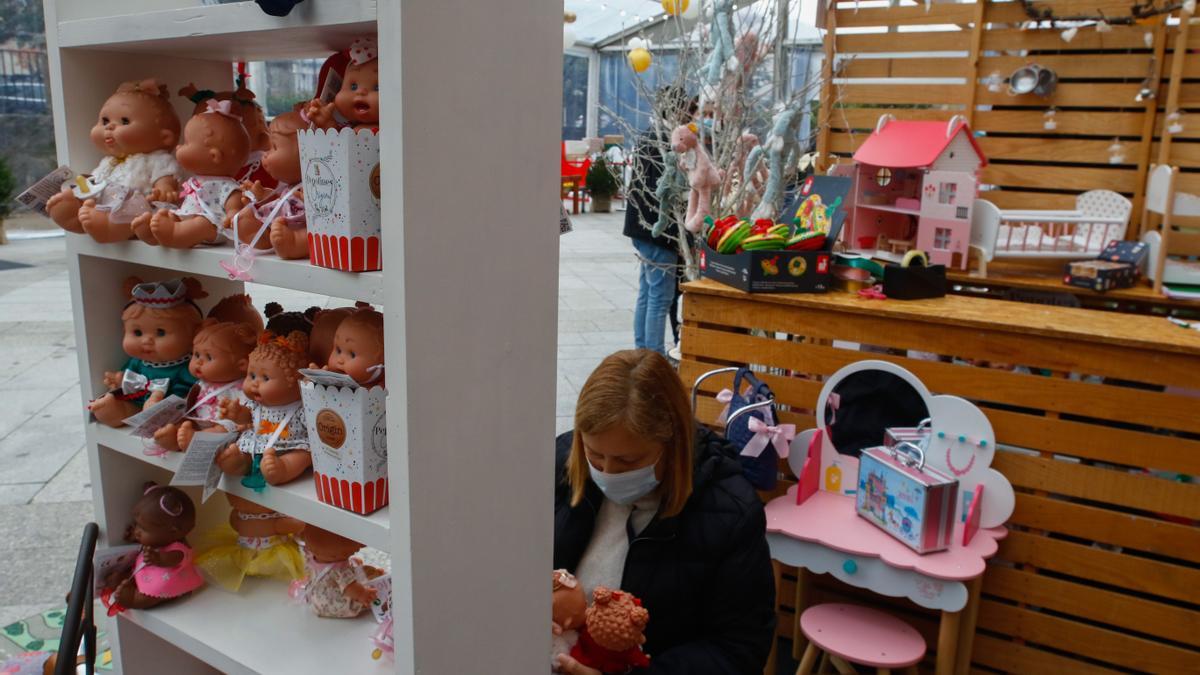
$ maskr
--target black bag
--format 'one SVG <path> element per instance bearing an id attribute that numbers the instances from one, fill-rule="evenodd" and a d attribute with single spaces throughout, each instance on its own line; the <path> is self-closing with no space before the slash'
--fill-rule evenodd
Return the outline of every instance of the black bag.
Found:
<path id="1" fill-rule="evenodd" d="M 945 297 L 947 285 L 945 265 L 927 265 L 924 254 L 912 255 L 911 251 L 902 264 L 886 264 L 883 282 L 883 293 L 888 299 L 911 300 Z"/>
<path id="2" fill-rule="evenodd" d="M 768 443 L 757 457 L 745 455 L 739 456 L 744 475 L 754 488 L 760 490 L 768 490 L 774 488 L 778 478 L 779 468 L 779 456 L 772 444 Z M 735 374 L 729 411 L 731 416 L 741 409 L 752 404 L 774 401 L 774 397 L 768 385 L 762 382 L 747 368 L 743 367 Z M 751 417 L 770 425 L 775 425 L 776 411 L 773 405 L 750 411 L 739 416 L 727 425 L 725 433 L 727 440 L 740 449 L 744 448 L 756 434 L 749 427 Z M 748 388 L 744 391 L 743 380 Z"/>

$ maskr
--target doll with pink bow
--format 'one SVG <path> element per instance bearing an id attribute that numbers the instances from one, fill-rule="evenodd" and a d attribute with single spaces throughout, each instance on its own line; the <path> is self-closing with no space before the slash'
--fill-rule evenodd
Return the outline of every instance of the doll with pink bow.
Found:
<path id="1" fill-rule="evenodd" d="M 202 244 L 214 244 L 220 242 L 220 230 L 242 206 L 240 186 L 235 179 L 246 163 L 250 153 L 250 139 L 240 116 L 232 111 L 232 102 L 211 99 L 206 102 L 206 111 L 192 117 L 184 128 L 184 140 L 175 153 L 180 166 L 193 174 L 184 184 L 181 192 L 182 204 L 177 208 L 159 210 L 152 215 L 144 214 L 133 221 L 133 231 L 143 242 L 173 248 L 189 248 Z"/>
<path id="2" fill-rule="evenodd" d="M 305 118 L 315 127 L 325 129 L 338 129 L 350 127 L 356 130 L 367 129 L 378 132 L 379 120 L 379 85 L 377 41 L 373 38 L 357 38 L 348 50 L 349 60 L 339 91 L 330 102 L 326 103 L 318 99 L 311 100 L 304 109 Z"/>

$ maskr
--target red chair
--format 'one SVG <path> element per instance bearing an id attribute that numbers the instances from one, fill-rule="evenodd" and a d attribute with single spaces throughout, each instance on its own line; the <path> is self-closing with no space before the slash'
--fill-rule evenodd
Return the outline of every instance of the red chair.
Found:
<path id="1" fill-rule="evenodd" d="M 586 176 L 591 165 L 591 158 L 586 158 L 581 161 L 569 161 L 565 153 L 565 140 L 561 145 L 561 174 L 560 197 L 565 199 L 568 193 L 572 198 L 573 207 L 572 212 L 577 215 L 580 211 L 580 202 L 583 197 L 583 190 L 586 186 Z"/>

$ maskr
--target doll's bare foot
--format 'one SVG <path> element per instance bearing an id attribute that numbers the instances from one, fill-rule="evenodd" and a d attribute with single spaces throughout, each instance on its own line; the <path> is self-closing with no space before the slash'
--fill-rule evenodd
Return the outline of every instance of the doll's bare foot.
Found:
<path id="1" fill-rule="evenodd" d="M 108 213 L 97 209 L 95 200 L 91 199 L 85 201 L 79 210 L 78 219 L 84 231 L 96 241 L 100 243 L 111 243 L 129 240 L 133 235 L 131 225 L 127 223 L 117 223 L 111 222 Z"/>
<path id="2" fill-rule="evenodd" d="M 90 403 L 88 407 L 99 422 L 115 428 L 123 426 L 123 420 L 128 417 L 137 413 L 139 409 L 136 404 L 118 399 L 114 395 L 109 393 Z"/>
<path id="3" fill-rule="evenodd" d="M 307 232 L 304 228 L 297 229 L 289 228 L 283 218 L 278 218 L 271 224 L 270 235 L 270 243 L 275 249 L 277 255 L 282 259 L 300 259 L 309 257 Z"/>
<path id="4" fill-rule="evenodd" d="M 52 221 L 67 231 L 82 234 L 84 231 L 78 219 L 78 212 L 82 203 L 70 189 L 65 189 L 49 198 L 46 204 L 46 210 Z"/>
<path id="5" fill-rule="evenodd" d="M 257 235 L 262 223 L 250 208 L 246 208 L 241 211 L 237 223 L 237 233 L 238 240 L 244 244 L 249 245 Z M 260 236 L 254 247 L 259 250 L 266 250 L 272 245 L 268 236 Z"/>
<path id="6" fill-rule="evenodd" d="M 151 229 L 151 224 L 154 218 L 158 218 L 160 213 L 169 214 L 165 209 L 161 209 L 152 213 L 144 213 L 134 218 L 130 225 L 133 233 L 138 239 L 145 243 L 152 245 L 159 245 Z"/>
<path id="7" fill-rule="evenodd" d="M 279 485 L 287 483 L 295 479 L 305 472 L 311 465 L 311 453 L 304 450 L 293 450 L 279 456 L 273 448 L 269 448 L 264 452 L 260 467 L 264 478 L 270 485 Z"/>
<path id="8" fill-rule="evenodd" d="M 219 453 L 216 460 L 217 464 L 224 473 L 228 475 L 241 476 L 247 475 L 252 465 L 252 460 L 248 454 L 242 452 L 236 443 L 232 443 Z"/>
<path id="9" fill-rule="evenodd" d="M 179 450 L 181 449 L 177 441 L 179 430 L 176 424 L 168 424 L 158 429 L 154 434 L 154 441 L 158 446 L 167 450 Z"/>
<path id="10" fill-rule="evenodd" d="M 171 215 L 167 218 L 158 218 L 157 215 L 151 222 L 151 230 L 160 245 L 166 247 L 184 249 L 193 247 L 200 244 L 215 241 L 218 232 L 217 226 L 201 215 L 180 220 Z"/>
<path id="11" fill-rule="evenodd" d="M 196 431 L 194 422 L 187 420 L 180 424 L 176 433 L 176 447 L 182 451 L 186 451 L 189 446 Z"/>
<path id="12" fill-rule="evenodd" d="M 119 585 L 113 595 L 117 603 L 126 608 L 133 609 L 145 609 L 153 607 L 163 602 L 165 599 L 144 594 L 139 591 L 133 578 L 129 577 Z"/>

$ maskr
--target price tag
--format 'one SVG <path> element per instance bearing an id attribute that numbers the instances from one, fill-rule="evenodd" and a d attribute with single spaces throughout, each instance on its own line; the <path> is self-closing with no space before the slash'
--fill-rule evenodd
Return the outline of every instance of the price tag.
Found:
<path id="1" fill-rule="evenodd" d="M 316 384 L 325 386 L 348 387 L 352 389 L 356 389 L 360 386 L 353 378 L 348 375 L 331 371 L 319 369 L 299 369 L 300 374 Z"/>
<path id="2" fill-rule="evenodd" d="M 16 201 L 45 217 L 49 217 L 45 207 L 47 201 L 62 190 L 62 184 L 76 176 L 75 171 L 66 166 L 60 166 L 36 182 L 16 197 Z"/>
<path id="3" fill-rule="evenodd" d="M 391 614 L 392 580 L 390 574 L 385 574 L 367 581 L 362 585 L 376 590 L 376 598 L 371 604 L 371 610 L 376 621 L 381 623 L 388 618 Z"/>
<path id="4" fill-rule="evenodd" d="M 170 483 L 173 486 L 203 486 L 202 505 L 216 491 L 221 475 L 220 467 L 215 462 L 217 455 L 237 438 L 239 434 L 231 432 L 199 432 L 194 434 L 182 461 Z"/>
<path id="5" fill-rule="evenodd" d="M 93 583 L 94 593 L 97 597 L 105 590 L 114 587 L 107 582 L 115 576 L 126 576 L 131 572 L 137 556 L 141 549 L 140 543 L 121 546 L 97 549 L 93 556 Z"/>
<path id="6" fill-rule="evenodd" d="M 133 428 L 132 435 L 142 438 L 152 438 L 155 432 L 166 425 L 178 422 L 183 418 L 187 407 L 185 399 L 175 395 L 168 395 L 156 404 L 136 414 L 124 419 L 123 422 Z"/>

